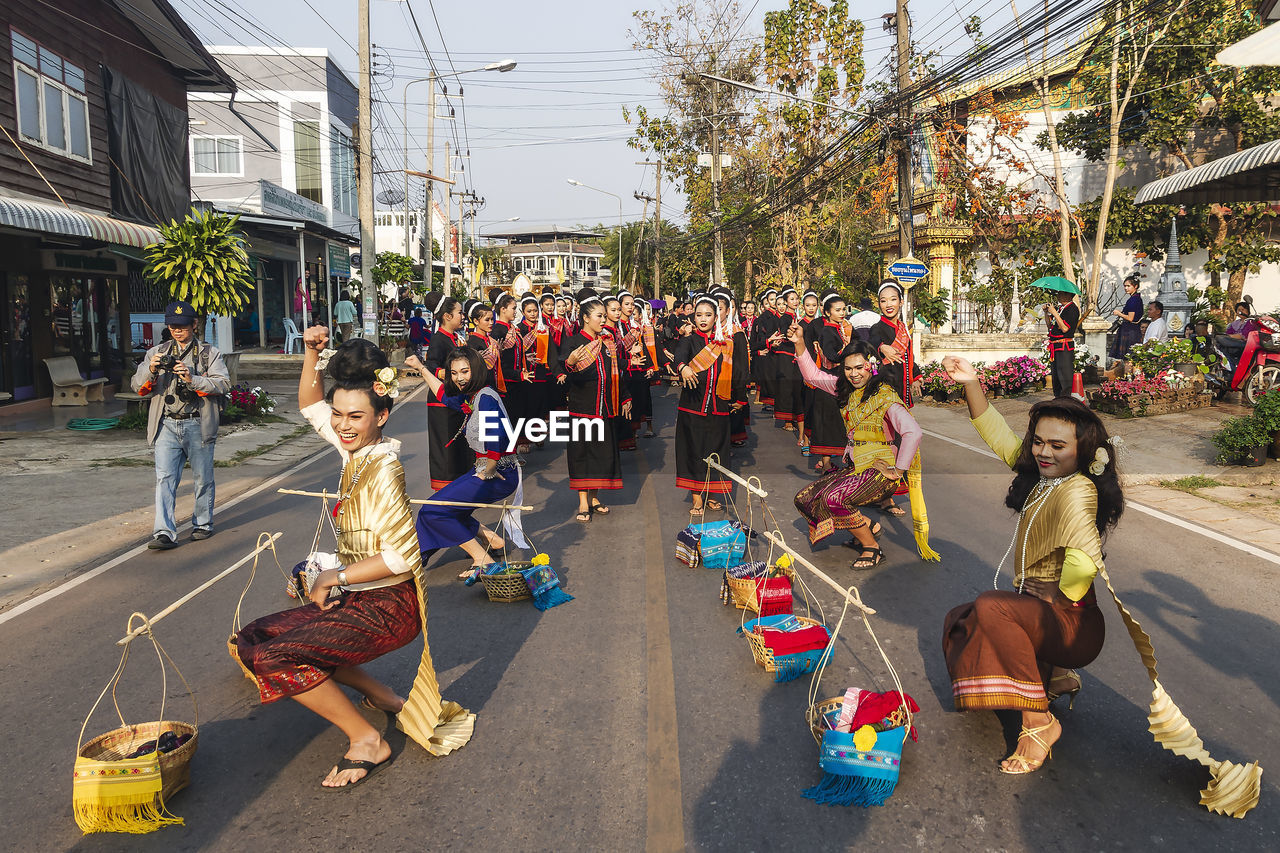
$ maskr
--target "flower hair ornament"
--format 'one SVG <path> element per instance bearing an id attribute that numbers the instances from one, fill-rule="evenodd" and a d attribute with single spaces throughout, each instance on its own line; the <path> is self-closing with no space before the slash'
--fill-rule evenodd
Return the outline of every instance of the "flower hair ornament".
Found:
<path id="1" fill-rule="evenodd" d="M 375 394 L 393 399 L 397 398 L 399 393 L 398 373 L 394 367 L 384 367 L 374 372 L 375 380 L 372 387 Z"/>
<path id="2" fill-rule="evenodd" d="M 1099 446 L 1096 451 L 1093 460 L 1088 468 L 1089 473 L 1095 476 L 1100 476 L 1104 473 L 1106 465 L 1110 462 L 1110 455 L 1106 448 Z"/>

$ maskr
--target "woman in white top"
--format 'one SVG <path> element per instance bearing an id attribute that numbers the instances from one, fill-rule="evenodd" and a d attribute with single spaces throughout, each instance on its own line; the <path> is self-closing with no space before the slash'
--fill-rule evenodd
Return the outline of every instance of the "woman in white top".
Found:
<path id="1" fill-rule="evenodd" d="M 312 585 L 308 605 L 262 617 L 241 629 L 235 639 L 238 657 L 255 678 L 264 704 L 289 696 L 340 728 L 350 738 L 349 750 L 321 783 L 326 789 L 356 785 L 390 761 L 391 748 L 337 685 L 347 685 L 365 695 L 365 706 L 391 713 L 415 713 L 408 705 L 427 705 L 424 729 L 435 727 L 441 704 L 426 642 L 418 677 L 408 702 L 361 669 L 361 665 L 405 645 L 425 630 L 425 598 L 414 578 L 421 570 L 419 546 L 399 455 L 400 442 L 382 437 L 396 391 L 396 374 L 379 348 L 362 338 L 344 343 L 329 360 L 327 372 L 334 385 L 325 396 L 318 354 L 328 342 L 328 329 L 319 325 L 305 332 L 306 355 L 298 394 L 299 408 L 318 433 L 341 450 L 343 466 L 334 514 L 341 567 L 322 571 Z"/>

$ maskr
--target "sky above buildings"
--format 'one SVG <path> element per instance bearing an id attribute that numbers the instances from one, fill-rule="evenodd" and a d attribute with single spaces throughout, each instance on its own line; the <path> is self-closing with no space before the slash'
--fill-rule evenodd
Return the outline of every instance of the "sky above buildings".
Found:
<path id="1" fill-rule="evenodd" d="M 507 218 L 519 216 L 521 223 L 612 224 L 618 219 L 618 200 L 602 193 L 568 184 L 569 177 L 621 197 L 623 218 L 639 219 L 643 204 L 633 198 L 634 191 L 654 192 L 653 168 L 633 164 L 646 158 L 625 144 L 630 132 L 621 108 L 640 105 L 661 113 L 664 107 L 653 74 L 654 58 L 632 49 L 633 9 L 660 7 L 656 0 L 541 0 L 472 0 L 465 2 L 410 0 L 422 35 L 441 72 L 470 70 L 507 57 L 519 64 L 510 73 L 478 72 L 447 81 L 450 98 L 440 97 L 437 115 L 454 117 L 436 122 L 436 171 L 444 172 L 443 143 L 471 153 L 462 184 L 487 200 L 477 217 L 481 232 L 515 227 Z M 358 79 L 356 0 L 173 0 L 175 7 L 207 44 L 276 45 L 326 48 L 354 82 Z M 401 169 L 404 160 L 402 102 L 406 82 L 432 73 L 404 1 L 372 0 L 371 25 L 375 56 L 375 139 L 380 169 Z M 975 13 L 994 20 L 1008 15 L 1008 0 L 914 0 L 911 6 L 916 45 L 951 56 L 969 47 L 962 23 Z M 894 36 L 882 29 L 881 14 L 894 11 L 893 0 L 851 3 L 865 21 L 868 77 L 886 72 Z M 409 169 L 424 169 L 426 136 L 426 85 L 418 83 L 408 90 Z M 759 38 L 765 12 L 785 7 L 786 0 L 742 0 L 749 16 L 739 38 Z M 683 222 L 683 202 L 669 185 L 664 188 L 664 219 Z M 379 191 L 403 185 L 400 175 L 379 176 Z"/>

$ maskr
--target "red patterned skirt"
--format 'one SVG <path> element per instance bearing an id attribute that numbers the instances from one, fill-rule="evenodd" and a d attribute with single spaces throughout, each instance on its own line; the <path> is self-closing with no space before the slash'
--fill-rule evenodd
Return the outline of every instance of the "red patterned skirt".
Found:
<path id="1" fill-rule="evenodd" d="M 348 592 L 336 607 L 325 611 L 311 604 L 265 616 L 243 627 L 237 634 L 237 653 L 242 663 L 256 676 L 263 704 L 310 690 L 330 677 L 337 667 L 361 665 L 404 646 L 418 636 L 421 630 L 419 599 L 415 583 L 410 581 L 376 589 Z"/>

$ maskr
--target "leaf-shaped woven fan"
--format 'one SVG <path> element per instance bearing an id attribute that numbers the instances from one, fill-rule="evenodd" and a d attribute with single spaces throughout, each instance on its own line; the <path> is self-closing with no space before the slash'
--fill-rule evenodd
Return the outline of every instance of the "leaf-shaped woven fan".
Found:
<path id="1" fill-rule="evenodd" d="M 1207 751 L 1196 731 L 1160 684 L 1154 652 L 1150 637 L 1131 614 L 1116 594 L 1106 570 L 1102 568 L 1100 572 L 1115 603 L 1153 684 L 1153 691 L 1148 718 L 1155 741 L 1168 750 L 1204 765 L 1210 769 L 1211 779 L 1207 787 L 1201 791 L 1200 803 L 1213 812 L 1240 818 L 1259 803 L 1262 768 L 1255 762 L 1244 766 L 1213 759 Z"/>

